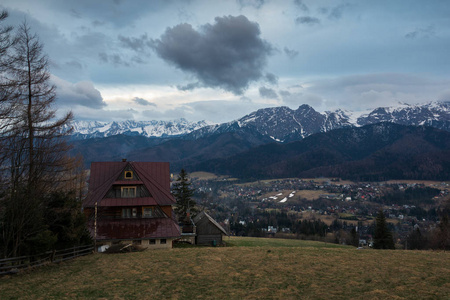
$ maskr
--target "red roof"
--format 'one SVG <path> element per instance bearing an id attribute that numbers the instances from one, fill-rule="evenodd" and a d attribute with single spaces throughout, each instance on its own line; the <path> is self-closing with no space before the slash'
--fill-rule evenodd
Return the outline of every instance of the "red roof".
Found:
<path id="1" fill-rule="evenodd" d="M 109 240 L 140 239 L 167 238 L 175 238 L 181 236 L 180 228 L 172 218 L 151 218 L 145 219 L 131 219 L 109 220 L 97 220 L 97 240 Z M 92 236 L 94 236 L 94 221 L 90 220 L 88 227 Z"/>
<path id="2" fill-rule="evenodd" d="M 117 205 L 121 206 L 125 203 L 129 203 L 130 198 L 121 199 L 121 201 L 113 201 L 110 199 L 104 199 L 106 194 L 113 184 L 144 184 L 152 196 L 152 203 L 159 205 L 172 205 L 176 203 L 170 191 L 170 170 L 169 163 L 165 162 L 93 162 L 91 165 L 91 172 L 89 182 L 89 188 L 88 195 L 84 202 L 84 207 L 94 207 L 96 201 L 99 206 L 113 206 Z M 129 164 L 134 171 L 135 171 L 140 181 L 131 181 L 119 180 L 120 176 Z M 137 200 L 145 198 L 134 198 L 138 201 L 146 201 L 149 199 L 143 200 Z M 142 205 L 152 205 L 146 203 Z M 105 204 L 110 203 L 110 205 Z"/>

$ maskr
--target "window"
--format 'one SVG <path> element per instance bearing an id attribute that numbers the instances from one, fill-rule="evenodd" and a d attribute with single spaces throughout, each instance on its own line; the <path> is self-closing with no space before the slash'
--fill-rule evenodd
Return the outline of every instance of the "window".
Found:
<path id="1" fill-rule="evenodd" d="M 137 208 L 126 208 L 122 209 L 122 218 L 136 218 L 137 216 Z"/>
<path id="2" fill-rule="evenodd" d="M 143 217 L 146 218 L 151 218 L 153 215 L 153 209 L 150 207 L 147 207 L 143 208 Z"/>
<path id="3" fill-rule="evenodd" d="M 122 209 L 122 218 L 131 218 L 131 209 L 129 208 L 125 208 L 127 209 Z"/>
<path id="4" fill-rule="evenodd" d="M 154 239 L 150 239 L 149 244 L 153 245 L 156 244 L 156 240 Z"/>
<path id="5" fill-rule="evenodd" d="M 160 242 L 160 244 L 166 244 L 166 239 L 161 239 Z"/>
<path id="6" fill-rule="evenodd" d="M 125 171 L 124 176 L 125 179 L 133 179 L 133 172 L 131 171 Z"/>
<path id="7" fill-rule="evenodd" d="M 121 187 L 121 197 L 124 198 L 132 198 L 136 197 L 136 187 Z"/>

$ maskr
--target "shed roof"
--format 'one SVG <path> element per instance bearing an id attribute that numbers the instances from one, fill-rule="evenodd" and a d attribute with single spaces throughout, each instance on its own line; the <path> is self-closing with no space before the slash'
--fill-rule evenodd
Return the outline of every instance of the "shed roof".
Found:
<path id="1" fill-rule="evenodd" d="M 202 219 L 207 218 L 207 220 L 208 220 L 222 232 L 224 233 L 222 234 L 228 235 L 227 233 L 220 224 L 215 221 L 211 216 L 204 211 L 203 211 L 193 218 L 193 220 L 196 226 Z"/>
<path id="2" fill-rule="evenodd" d="M 111 206 L 124 204 L 117 201 L 111 201 L 111 199 L 103 199 L 113 184 L 133 184 L 142 183 L 148 189 L 152 196 L 141 200 L 141 201 L 152 200 L 142 205 L 152 205 L 153 202 L 158 205 L 171 205 L 175 204 L 175 200 L 170 192 L 170 170 L 169 163 L 165 162 L 93 162 L 91 165 L 91 172 L 89 182 L 89 188 L 88 195 L 84 202 L 84 207 L 93 207 L 97 201 L 99 206 Z M 125 181 L 119 179 L 124 170 L 131 168 L 136 172 L 139 177 L 140 181 Z M 105 204 L 110 202 L 110 205 Z"/>

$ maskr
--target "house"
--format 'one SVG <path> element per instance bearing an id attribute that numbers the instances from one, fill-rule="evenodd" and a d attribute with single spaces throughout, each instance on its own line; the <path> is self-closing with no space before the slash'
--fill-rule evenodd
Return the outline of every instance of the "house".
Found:
<path id="1" fill-rule="evenodd" d="M 220 224 L 219 224 L 209 215 L 203 211 L 194 217 L 193 221 L 196 227 L 196 244 L 204 245 L 208 244 L 217 245 L 222 243 L 222 239 L 223 235 L 227 235 L 227 233 Z"/>
<path id="2" fill-rule="evenodd" d="M 91 164 L 88 195 L 83 204 L 83 208 L 88 220 L 88 228 L 91 235 L 98 244 L 109 245 L 120 241 L 144 246 L 150 248 L 172 248 L 172 241 L 180 237 L 181 233 L 172 208 L 176 201 L 170 192 L 170 174 L 169 163 L 157 162 L 128 162 L 124 159 L 120 162 L 95 162 Z"/>

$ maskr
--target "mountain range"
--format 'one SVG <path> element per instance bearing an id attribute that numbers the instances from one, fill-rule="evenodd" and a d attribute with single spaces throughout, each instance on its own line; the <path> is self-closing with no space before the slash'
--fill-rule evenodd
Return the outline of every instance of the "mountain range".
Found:
<path id="1" fill-rule="evenodd" d="M 72 123 L 73 130 L 72 139 L 84 139 L 113 136 L 120 134 L 131 136 L 140 136 L 156 138 L 166 138 L 181 137 L 188 139 L 195 140 L 199 138 L 227 132 L 234 132 L 244 128 L 252 130 L 277 142 L 289 142 L 298 140 L 319 132 L 327 132 L 338 128 L 357 127 L 382 122 L 390 122 L 403 125 L 428 126 L 450 131 L 450 102 L 431 102 L 426 104 L 416 105 L 400 104 L 394 107 L 381 107 L 367 112 L 355 112 L 338 109 L 334 111 L 318 112 L 308 105 L 304 104 L 295 110 L 285 107 L 264 108 L 251 113 L 237 120 L 220 124 L 212 124 L 206 121 L 190 122 L 185 119 L 170 121 L 128 121 L 102 122 L 76 121 Z"/>
<path id="2" fill-rule="evenodd" d="M 184 135 L 193 131 L 209 125 L 211 124 L 205 121 L 190 122 L 183 118 L 172 121 L 135 121 L 131 120 L 123 121 L 106 122 L 92 121 L 75 121 L 70 125 L 72 130 L 72 139 L 84 139 L 108 137 L 121 134 L 131 136 L 138 136 L 162 138 L 167 137 L 175 137 Z"/>
<path id="3" fill-rule="evenodd" d="M 232 122 L 210 125 L 206 122 L 190 123 L 186 120 L 166 126 L 160 124 L 158 134 L 150 129 L 152 122 L 145 123 L 147 127 L 140 126 L 139 122 L 116 122 L 108 124 L 102 123 L 84 129 L 79 123 L 74 125 L 73 147 L 72 154 L 82 154 L 87 166 L 93 161 L 119 160 L 123 158 L 136 161 L 169 161 L 174 172 L 183 167 L 193 170 L 205 170 L 244 178 L 281 177 L 290 176 L 296 174 L 318 176 L 325 174 L 332 174 L 343 177 L 355 174 L 361 178 L 369 174 L 373 177 L 412 176 L 423 176 L 424 173 L 413 175 L 414 171 L 399 171 L 396 176 L 393 172 L 369 171 L 367 167 L 377 161 L 376 166 L 380 166 L 380 160 L 391 161 L 390 155 L 384 156 L 379 153 L 396 154 L 400 162 L 412 166 L 411 158 L 415 161 L 418 157 L 404 156 L 400 153 L 420 153 L 423 159 L 432 152 L 437 159 L 442 157 L 441 151 L 447 151 L 447 143 L 438 150 L 417 138 L 424 128 L 433 127 L 426 130 L 440 132 L 439 138 L 448 143 L 450 127 L 450 103 L 434 103 L 420 105 L 403 105 L 393 108 L 378 108 L 363 114 L 358 114 L 342 110 L 320 113 L 307 105 L 301 105 L 296 111 L 286 107 L 280 107 L 261 109 Z M 366 171 L 356 172 L 348 170 L 350 165 Z M 427 177 L 441 178 L 442 174 L 436 171 Z M 389 132 L 397 132 L 396 139 L 389 138 Z M 412 130 L 408 125 L 418 129 L 419 133 L 409 134 Z M 300 154 L 290 149 L 305 148 Z M 379 146 L 393 146 L 394 152 Z M 161 129 L 172 127 L 177 129 L 169 132 Z M 435 163 L 437 165 L 445 164 L 445 159 Z M 373 135 L 376 130 L 381 131 L 381 135 Z M 152 136 L 147 138 L 147 132 L 153 132 Z M 336 150 L 351 147 L 343 152 Z M 362 153 L 367 153 L 365 157 L 358 157 Z M 362 148 L 365 144 L 371 151 Z M 183 127 L 178 123 L 183 123 L 189 126 Z M 336 131 L 347 133 L 337 135 Z M 383 159 L 373 160 L 381 155 Z M 383 143 L 384 135 L 387 142 Z M 373 123 L 378 126 L 370 127 Z M 424 165 L 419 164 L 423 170 Z M 355 156 L 349 155 L 354 152 Z"/>

